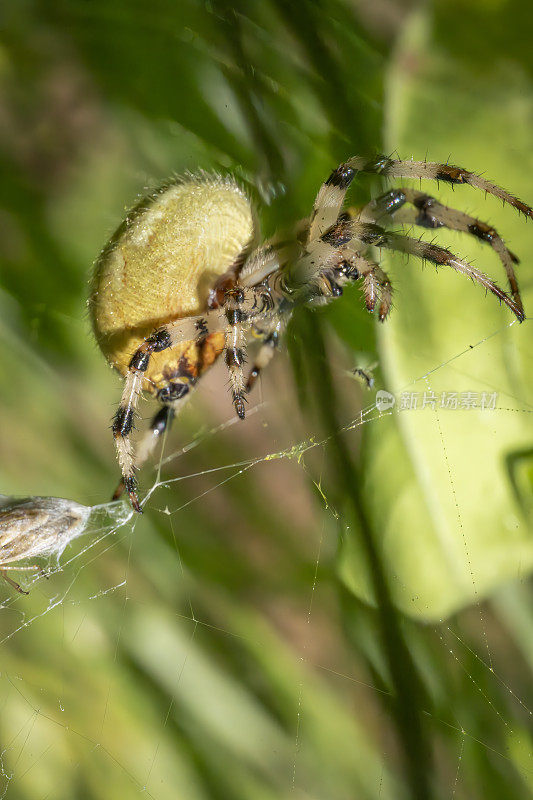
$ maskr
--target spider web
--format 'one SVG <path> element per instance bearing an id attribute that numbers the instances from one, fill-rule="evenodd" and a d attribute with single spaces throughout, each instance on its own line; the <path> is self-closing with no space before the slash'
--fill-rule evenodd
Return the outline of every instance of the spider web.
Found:
<path id="1" fill-rule="evenodd" d="M 84 787 L 87 773 L 84 763 L 104 766 L 110 782 L 132 797 L 209 797 L 184 754 L 191 747 L 201 765 L 207 759 L 193 728 L 198 725 L 211 748 L 221 741 L 228 760 L 227 781 L 217 796 L 340 798 L 354 796 L 381 798 L 408 796 L 398 775 L 398 753 L 390 739 L 391 719 L 383 718 L 384 700 L 391 696 L 375 653 L 373 671 L 346 646 L 341 619 L 332 616 L 336 535 L 347 526 L 344 510 L 330 500 L 324 474 L 329 438 L 312 434 L 291 440 L 290 426 L 281 447 L 194 471 L 181 468 L 188 454 L 198 450 L 208 460 L 218 439 L 243 428 L 232 415 L 174 451 L 167 436 L 145 501 L 169 547 L 139 542 L 147 535 L 138 517 L 119 504 L 97 506 L 81 543 L 66 551 L 59 564 L 49 564 L 49 581 L 37 575 L 32 580 L 31 609 L 7 588 L 2 591 L 0 642 L 7 656 L 1 673 L 1 797 L 53 797 L 61 758 L 74 763 Z M 212 591 L 183 555 L 179 526 L 190 508 L 216 500 L 250 473 L 276 471 L 282 463 L 289 466 L 289 474 L 316 490 L 311 512 L 320 519 L 305 546 L 308 566 L 295 609 L 290 598 L 280 605 L 275 592 L 259 599 L 250 591 L 250 608 L 239 608 L 222 591 L 213 595 L 223 608 L 218 616 L 208 601 Z M 488 720 L 486 737 L 445 702 L 421 709 L 432 735 L 450 748 L 440 771 L 444 797 L 467 797 L 474 762 L 479 758 L 496 763 L 496 770 L 519 769 L 525 786 L 533 784 L 533 773 L 527 728 L 531 723 L 532 705 L 524 672 L 509 666 L 502 653 L 515 646 L 509 633 L 502 644 L 502 628 L 477 593 L 475 574 L 470 569 L 476 602 L 463 619 L 425 625 L 444 656 L 444 670 L 452 672 L 467 694 L 478 695 Z M 38 686 L 24 651 L 24 634 L 37 626 L 43 642 L 51 636 L 65 675 L 57 684 Z M 268 437 L 254 438 L 258 428 L 271 433 L 272 401 L 259 400 L 249 411 L 246 441 L 253 453 Z M 363 426 L 379 426 L 397 411 L 381 411 L 369 401 L 340 427 L 345 436 L 357 435 Z M 511 326 L 505 325 L 404 386 L 405 392 L 422 383 L 430 389 L 440 370 L 463 359 Z M 518 613 L 516 594 L 503 591 L 494 603 L 510 628 L 530 630 L 531 622 L 525 610 Z M 137 670 L 146 669 L 159 689 L 142 684 L 133 698 L 122 687 L 123 647 Z M 435 416 L 460 531 L 463 520 L 439 415 Z M 133 758 L 126 758 L 123 743 L 129 721 L 147 711 L 146 731 L 131 737 Z M 84 672 L 74 676 L 66 663 L 78 641 Z M 178 483 L 193 487 L 179 504 L 167 490 Z M 153 601 L 160 580 L 162 596 L 175 602 L 163 613 Z M 249 555 L 272 569 L 272 555 L 254 552 L 251 541 Z M 173 569 L 161 575 L 155 565 L 171 552 Z M 147 588 L 135 564 L 143 558 L 152 585 Z M 109 613 L 107 636 L 90 628 Z M 495 747 L 491 730 L 494 719 L 506 746 Z M 92 647 L 101 654 L 104 670 L 90 657 Z M 517 397 L 514 413 L 532 412 Z M 124 726 L 115 740 L 109 728 L 119 721 Z M 78 703 L 90 710 L 80 727 Z M 171 746 L 176 727 L 183 750 Z M 111 559 L 117 566 L 106 578 L 105 563 Z M 98 690 L 90 687 L 93 672 L 99 675 Z M 94 566 L 101 586 L 92 590 Z M 232 654 L 228 664 L 220 654 L 226 647 Z M 468 541 L 464 538 L 465 556 L 470 565 Z M 217 661 L 220 673 L 208 663 L 211 657 Z M 179 588 L 168 588 L 172 575 Z M 326 744 L 332 736 L 335 753 Z"/>

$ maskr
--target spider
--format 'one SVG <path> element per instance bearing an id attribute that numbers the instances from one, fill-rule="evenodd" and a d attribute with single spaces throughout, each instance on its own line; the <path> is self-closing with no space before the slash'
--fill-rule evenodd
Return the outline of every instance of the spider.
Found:
<path id="1" fill-rule="evenodd" d="M 122 475 L 114 500 L 126 489 L 134 510 L 141 512 L 135 474 L 204 373 L 223 352 L 226 363 L 234 408 L 239 418 L 244 420 L 246 396 L 272 357 L 296 305 L 322 303 L 340 296 L 346 283 L 360 280 L 367 308 L 383 321 L 391 309 L 392 287 L 386 272 L 367 254 L 371 247 L 400 251 L 458 271 L 491 292 L 522 321 L 525 315 L 513 266 L 519 262 L 492 226 L 438 201 L 423 191 L 411 188 L 394 188 L 358 209 L 343 208 L 346 191 L 359 172 L 398 178 L 430 179 L 451 184 L 467 184 L 494 196 L 532 218 L 533 210 L 511 194 L 473 172 L 449 164 L 395 160 L 383 155 L 375 158 L 352 157 L 336 168 L 319 189 L 310 218 L 300 221 L 291 235 L 260 243 L 256 218 L 250 199 L 233 178 L 202 173 L 171 180 L 134 207 L 96 261 L 89 304 L 96 339 L 107 360 L 125 378 L 122 398 L 111 425 Z M 467 233 L 493 247 L 503 264 L 509 288 L 508 293 L 483 273 L 441 246 L 385 229 L 392 221 L 433 229 L 443 227 Z M 131 438 L 139 396 L 144 390 L 155 396 L 161 405 L 134 454 Z M 245 378 L 246 344 L 248 332 L 261 343 L 255 361 Z"/>

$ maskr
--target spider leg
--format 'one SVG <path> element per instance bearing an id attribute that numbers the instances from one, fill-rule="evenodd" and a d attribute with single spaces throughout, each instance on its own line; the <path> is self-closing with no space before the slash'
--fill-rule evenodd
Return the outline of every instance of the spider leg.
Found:
<path id="1" fill-rule="evenodd" d="M 492 195 L 515 208 L 528 217 L 533 218 L 533 210 L 530 206 L 492 182 L 477 174 L 457 166 L 435 162 L 394 160 L 382 155 L 370 160 L 365 158 L 355 157 L 348 160 L 337 170 L 380 174 L 387 177 L 400 178 L 425 179 L 440 181 L 454 185 L 461 184 L 466 184 Z"/>
<path id="2" fill-rule="evenodd" d="M 483 273 L 455 256 L 451 251 L 428 242 L 411 238 L 394 232 L 387 231 L 375 224 L 343 219 L 339 221 L 321 236 L 319 240 L 308 245 L 308 251 L 296 264 L 291 276 L 303 296 L 306 291 L 308 300 L 312 298 L 309 287 L 315 285 L 319 282 L 324 263 L 328 266 L 336 259 L 340 261 L 360 254 L 365 245 L 394 250 L 418 256 L 423 260 L 428 260 L 439 266 L 448 266 L 466 275 L 494 294 L 511 309 L 520 322 L 524 319 L 523 307 Z"/>
<path id="3" fill-rule="evenodd" d="M 252 252 L 246 261 L 239 275 L 239 284 L 246 287 L 253 286 L 265 281 L 283 265 L 289 261 L 291 257 L 293 249 L 293 241 L 286 242 L 284 238 L 278 239 L 274 239 Z"/>
<path id="4" fill-rule="evenodd" d="M 337 220 L 343 206 L 346 192 L 359 169 L 350 166 L 350 162 L 345 162 L 335 169 L 321 186 L 315 200 L 309 226 L 308 242 L 312 242 L 320 238 Z"/>
<path id="5" fill-rule="evenodd" d="M 120 403 L 113 420 L 112 429 L 124 486 L 128 492 L 132 506 L 138 513 L 142 512 L 137 493 L 135 474 L 136 465 L 131 439 L 131 435 L 134 425 L 134 417 L 142 387 L 145 373 L 148 368 L 152 353 L 168 349 L 183 341 L 198 340 L 213 332 L 225 329 L 227 324 L 223 314 L 217 309 L 197 316 L 170 322 L 158 329 L 142 343 L 132 356 L 124 382 L 124 387 Z"/>
<path id="6" fill-rule="evenodd" d="M 360 255 L 356 255 L 353 260 L 354 264 L 363 278 L 363 288 L 367 310 L 373 312 L 379 299 L 380 304 L 378 313 L 380 321 L 384 321 L 389 313 L 392 306 L 392 301 L 393 291 L 391 282 L 386 272 L 376 263 Z"/>
<path id="7" fill-rule="evenodd" d="M 288 311 L 278 311 L 278 316 L 274 315 L 270 321 L 260 325 L 254 325 L 255 335 L 259 337 L 261 345 L 248 376 L 245 387 L 248 394 L 252 390 L 262 370 L 266 368 L 274 356 L 278 348 L 280 339 L 287 326 L 289 319 L 289 315 Z"/>
<path id="8" fill-rule="evenodd" d="M 220 278 L 213 293 L 214 301 L 223 306 L 229 327 L 226 331 L 225 358 L 230 377 L 233 400 L 239 418 L 245 418 L 244 402 L 256 381 L 261 370 L 265 368 L 273 356 L 281 332 L 289 321 L 286 306 L 287 301 L 284 294 L 282 266 L 289 262 L 294 250 L 294 243 L 282 236 L 271 240 L 250 253 L 237 273 L 227 273 Z M 244 326 L 250 326 L 255 336 L 263 342 L 245 382 L 242 368 L 246 358 Z"/>
<path id="9" fill-rule="evenodd" d="M 509 204 L 528 217 L 533 218 L 533 209 L 521 200 L 485 178 L 463 168 L 452 165 L 435 162 L 395 160 L 379 154 L 376 158 L 353 157 L 339 165 L 322 185 L 315 200 L 309 229 L 308 242 L 321 237 L 337 220 L 342 208 L 346 192 L 358 172 L 372 173 L 395 178 L 429 179 L 453 184 L 466 184 L 492 195 Z"/>
<path id="10" fill-rule="evenodd" d="M 166 429 L 171 425 L 175 415 L 174 406 L 166 405 L 161 407 L 152 419 L 149 428 L 144 434 L 138 445 L 135 461 L 136 468 L 139 469 L 148 459 L 152 454 Z M 118 500 L 126 488 L 122 478 L 112 496 L 113 501 Z M 189 392 L 183 399 L 190 396 Z M 175 403 L 183 402 L 180 400 Z"/>
<path id="11" fill-rule="evenodd" d="M 469 234 L 480 240 L 489 244 L 497 254 L 505 269 L 512 297 L 516 304 L 524 313 L 518 285 L 513 265 L 519 263 L 519 259 L 508 249 L 496 230 L 486 223 L 463 212 L 444 205 L 431 196 L 412 188 L 400 188 L 391 191 L 372 201 L 363 208 L 359 218 L 366 221 L 378 221 L 389 218 L 398 222 L 414 224 L 423 227 L 432 229 L 443 227 Z M 410 204 L 413 208 L 408 208 L 405 204 Z"/>
<path id="12" fill-rule="evenodd" d="M 230 289 L 226 290 L 222 306 L 226 320 L 225 339 L 225 361 L 229 374 L 233 403 L 237 414 L 240 419 L 245 419 L 246 385 L 243 368 L 246 358 L 246 345 L 245 326 L 250 325 L 253 319 L 258 321 L 272 313 L 275 305 L 275 301 L 270 287 L 266 279 L 261 283 L 254 285 L 236 285 Z M 252 272 L 247 276 L 252 280 Z"/>
<path id="13" fill-rule="evenodd" d="M 449 250 L 427 242 L 409 237 L 393 232 L 388 232 L 376 225 L 367 223 L 353 223 L 354 241 L 349 244 L 347 250 L 352 249 L 357 255 L 360 248 L 360 243 L 411 254 L 432 262 L 437 266 L 448 266 L 469 277 L 480 284 L 487 290 L 491 292 L 509 307 L 517 317 L 519 321 L 523 321 L 524 313 L 521 304 L 517 304 L 514 299 L 508 296 L 504 290 L 491 280 L 481 271 L 476 269 L 466 262 L 458 258 Z"/>

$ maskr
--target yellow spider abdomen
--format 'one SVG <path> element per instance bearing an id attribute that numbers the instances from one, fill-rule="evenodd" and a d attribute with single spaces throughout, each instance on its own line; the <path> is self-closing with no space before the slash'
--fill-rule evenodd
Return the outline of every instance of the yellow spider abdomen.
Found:
<path id="1" fill-rule="evenodd" d="M 89 304 L 94 332 L 98 343 L 108 362 L 124 376 L 130 359 L 144 339 L 160 326 L 172 320 L 197 314 L 206 309 L 208 292 L 218 276 L 224 273 L 251 240 L 254 232 L 253 213 L 249 199 L 235 182 L 215 176 L 189 176 L 171 183 L 146 198 L 131 212 L 103 250 L 96 263 Z M 213 362 L 223 349 L 224 335 L 218 332 L 209 336 L 208 347 L 200 351 L 193 342 L 184 342 L 169 350 L 154 353 L 145 374 L 144 389 L 155 392 L 178 373 L 180 362 L 186 361 L 186 372 L 199 374 Z"/>

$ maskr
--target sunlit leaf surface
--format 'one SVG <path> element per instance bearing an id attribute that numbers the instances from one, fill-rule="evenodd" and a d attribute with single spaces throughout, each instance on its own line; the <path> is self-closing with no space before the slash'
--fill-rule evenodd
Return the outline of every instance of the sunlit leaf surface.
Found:
<path id="1" fill-rule="evenodd" d="M 416 616 L 438 618 L 483 597 L 504 581 L 528 574 L 533 560 L 533 545 L 528 508 L 531 486 L 523 472 L 531 462 L 531 416 L 533 393 L 530 323 L 519 324 L 493 297 L 452 270 L 436 269 L 400 258 L 388 262 L 397 289 L 394 314 L 379 335 L 386 389 L 396 397 L 393 415 L 379 425 L 368 425 L 366 486 L 382 537 L 382 547 L 396 600 L 405 611 Z M 445 155 L 451 162 L 485 174 L 522 197 L 531 199 L 533 158 L 527 144 L 533 135 L 533 93 L 524 70 L 499 61 L 482 72 L 453 61 L 444 47 L 432 40 L 427 17 L 416 16 L 403 36 L 390 69 L 387 90 L 388 150 L 396 149 L 405 157 L 434 160 Z M 424 181 L 423 190 L 494 225 L 522 260 L 518 273 L 527 314 L 533 307 L 533 280 L 531 276 L 531 226 L 513 210 L 469 187 L 449 187 Z M 505 285 L 505 273 L 494 251 L 471 236 L 439 230 L 425 232 L 425 238 L 439 241 Z M 352 552 L 344 561 L 345 578 L 355 588 L 361 563 Z M 424 233 L 420 228 L 409 232 L 416 237 Z"/>

